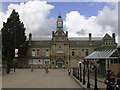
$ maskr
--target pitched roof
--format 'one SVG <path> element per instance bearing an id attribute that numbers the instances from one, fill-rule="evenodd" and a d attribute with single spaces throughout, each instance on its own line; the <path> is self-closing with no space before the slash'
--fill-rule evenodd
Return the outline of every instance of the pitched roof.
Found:
<path id="1" fill-rule="evenodd" d="M 70 41 L 70 47 L 74 47 L 85 46 L 99 46 L 101 43 L 101 41 L 92 41 L 90 42 L 86 40 L 81 40 L 83 41 Z"/>
<path id="2" fill-rule="evenodd" d="M 106 34 L 103 38 L 104 40 L 108 40 L 113 39 L 110 35 L 106 33 Z"/>
<path id="3" fill-rule="evenodd" d="M 50 47 L 51 43 L 51 41 L 32 41 L 31 44 L 31 46 L 35 47 L 33 46 L 38 47 Z"/>

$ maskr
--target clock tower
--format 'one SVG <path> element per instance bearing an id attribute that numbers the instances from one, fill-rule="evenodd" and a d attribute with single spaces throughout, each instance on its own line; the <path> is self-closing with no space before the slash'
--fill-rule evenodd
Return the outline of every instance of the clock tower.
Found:
<path id="1" fill-rule="evenodd" d="M 57 21 L 57 29 L 62 29 L 63 27 L 63 21 L 60 13 L 59 13 Z"/>

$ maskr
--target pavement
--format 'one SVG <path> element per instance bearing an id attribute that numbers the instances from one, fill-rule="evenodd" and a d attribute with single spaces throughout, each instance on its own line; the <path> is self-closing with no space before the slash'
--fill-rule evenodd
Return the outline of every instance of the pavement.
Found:
<path id="1" fill-rule="evenodd" d="M 97 84 L 98 88 L 103 88 L 101 89 L 106 88 L 106 84 L 105 86 L 104 81 L 106 77 L 103 76 L 99 74 L 97 76 Z M 79 84 L 84 88 L 87 88 L 87 80 L 88 82 L 87 72 L 85 76 L 85 81 L 86 81 L 84 86 L 82 82 L 81 82 L 73 76 L 71 75 L 72 78 Z M 94 88 L 95 82 L 94 76 L 95 78 L 94 73 L 90 73 L 90 88 Z M 83 74 L 82 77 L 83 79 Z"/>
<path id="2" fill-rule="evenodd" d="M 79 84 L 69 75 L 68 76 L 67 70 L 59 69 L 50 69 L 50 72 L 49 73 L 45 73 L 45 70 L 43 69 L 34 69 L 33 73 L 32 71 L 31 73 L 30 69 L 17 69 L 15 73 L 13 72 L 12 72 L 9 74 L 4 74 L 2 77 L 2 88 L 82 88 L 80 89 L 84 88 Z"/>

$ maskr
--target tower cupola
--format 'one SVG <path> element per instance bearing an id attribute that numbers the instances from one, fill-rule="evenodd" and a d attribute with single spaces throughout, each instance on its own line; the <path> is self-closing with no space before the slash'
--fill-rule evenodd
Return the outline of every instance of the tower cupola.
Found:
<path id="1" fill-rule="evenodd" d="M 62 29 L 63 27 L 63 22 L 61 14 L 59 13 L 57 21 L 57 27 L 58 29 Z"/>

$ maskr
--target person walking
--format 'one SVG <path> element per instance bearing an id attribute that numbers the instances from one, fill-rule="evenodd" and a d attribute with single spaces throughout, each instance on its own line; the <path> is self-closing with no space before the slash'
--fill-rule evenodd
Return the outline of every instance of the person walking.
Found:
<path id="1" fill-rule="evenodd" d="M 109 77 L 111 78 L 107 78 L 104 82 L 107 86 L 106 85 L 106 90 L 115 90 L 115 78 L 111 76 Z"/>
<path id="2" fill-rule="evenodd" d="M 49 71 L 47 67 L 45 69 L 46 73 L 50 72 Z"/>
<path id="3" fill-rule="evenodd" d="M 33 72 L 33 66 L 31 64 L 31 72 Z"/>
<path id="4" fill-rule="evenodd" d="M 71 69 L 72 68 L 68 67 L 68 74 L 71 75 Z"/>

